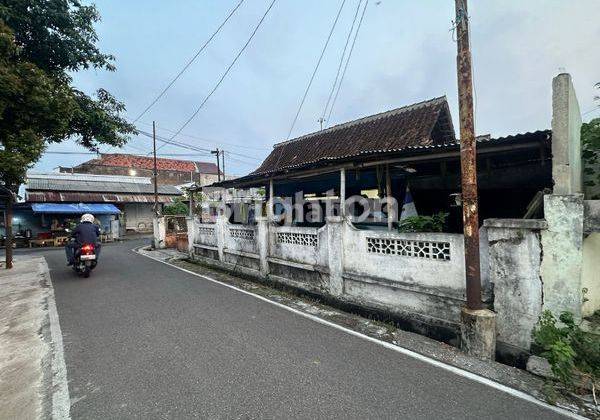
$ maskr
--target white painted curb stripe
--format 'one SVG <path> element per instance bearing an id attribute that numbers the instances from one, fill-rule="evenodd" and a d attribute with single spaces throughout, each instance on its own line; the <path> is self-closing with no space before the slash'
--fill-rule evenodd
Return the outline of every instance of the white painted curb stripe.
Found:
<path id="1" fill-rule="evenodd" d="M 319 323 L 345 332 L 349 334 L 380 345 L 389 349 L 414 358 L 471 380 L 475 381 L 516 397 L 553 411 L 565 416 L 576 419 L 584 419 L 586 418 L 565 409 L 548 404 L 522 391 L 517 390 L 474 373 L 459 368 L 410 350 L 366 335 L 310 314 L 301 311 L 283 304 L 223 282 L 208 276 L 197 273 L 148 255 L 143 254 L 136 249 L 131 250 L 140 255 L 201 278 L 269 303 Z"/>
<path id="2" fill-rule="evenodd" d="M 70 399 L 68 386 L 66 365 L 64 357 L 64 351 L 62 335 L 58 315 L 52 281 L 47 262 L 44 262 L 44 266 L 43 271 L 45 276 L 47 276 L 49 286 L 48 291 L 48 306 L 50 329 L 51 338 L 53 343 L 52 368 L 52 419 L 59 420 L 66 420 L 70 419 Z"/>

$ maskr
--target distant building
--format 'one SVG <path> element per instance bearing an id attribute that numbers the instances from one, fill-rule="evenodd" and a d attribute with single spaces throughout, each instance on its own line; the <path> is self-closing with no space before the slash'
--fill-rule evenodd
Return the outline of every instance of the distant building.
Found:
<path id="1" fill-rule="evenodd" d="M 93 159 L 71 168 L 65 167 L 60 167 L 60 172 L 69 173 L 78 173 L 102 175 L 113 175 L 147 177 L 153 177 L 153 158 L 149 156 L 141 156 L 126 154 L 101 154 L 99 158 Z M 192 182 L 204 186 L 218 181 L 218 175 L 219 171 L 215 163 L 161 158 L 157 158 L 158 181 L 159 185 L 179 185 Z"/>
<path id="2" fill-rule="evenodd" d="M 49 174 L 28 174 L 25 189 L 26 202 L 32 205 L 34 213 L 39 206 L 41 212 L 47 212 L 54 207 L 50 204 L 56 204 L 57 209 L 63 208 L 59 204 L 69 203 L 74 204 L 104 204 L 109 203 L 116 206 L 121 228 L 130 231 L 148 231 L 152 229 L 152 224 L 154 200 L 154 188 L 151 178 L 145 177 L 106 175 L 53 173 Z M 182 192 L 173 185 L 158 185 L 158 201 L 160 205 L 169 204 L 179 197 L 183 196 Z M 35 204 L 49 204 L 42 207 Z"/>

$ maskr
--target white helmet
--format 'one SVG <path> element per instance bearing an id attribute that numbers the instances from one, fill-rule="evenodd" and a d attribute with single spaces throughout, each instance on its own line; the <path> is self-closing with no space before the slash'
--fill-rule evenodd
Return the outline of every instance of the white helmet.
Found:
<path id="1" fill-rule="evenodd" d="M 95 219 L 95 218 L 92 214 L 86 213 L 81 216 L 81 221 L 82 223 L 85 222 L 93 223 Z"/>

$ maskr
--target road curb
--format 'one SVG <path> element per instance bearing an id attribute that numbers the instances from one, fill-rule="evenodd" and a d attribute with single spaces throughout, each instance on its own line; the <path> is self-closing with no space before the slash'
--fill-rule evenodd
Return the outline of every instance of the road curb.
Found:
<path id="1" fill-rule="evenodd" d="M 42 269 L 42 274 L 47 277 L 48 291 L 47 301 L 48 309 L 50 334 L 52 342 L 52 419 L 66 420 L 70 419 L 70 397 L 68 387 L 67 373 L 64 352 L 63 340 L 55 298 L 53 285 L 47 261 Z"/>

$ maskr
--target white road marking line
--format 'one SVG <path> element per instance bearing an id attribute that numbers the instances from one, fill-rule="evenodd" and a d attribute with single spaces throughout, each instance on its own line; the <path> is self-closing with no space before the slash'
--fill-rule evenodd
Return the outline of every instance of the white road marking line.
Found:
<path id="1" fill-rule="evenodd" d="M 56 305 L 53 285 L 47 262 L 44 268 L 44 275 L 47 276 L 49 286 L 48 297 L 48 306 L 50 329 L 51 338 L 53 343 L 52 368 L 52 419 L 59 420 L 66 420 L 70 419 L 70 399 L 68 387 L 66 364 L 64 357 L 63 339 Z"/>
<path id="2" fill-rule="evenodd" d="M 193 275 L 253 297 L 322 324 L 345 332 L 351 335 L 355 336 L 432 365 L 488 386 L 513 396 L 532 403 L 560 414 L 572 418 L 585 420 L 586 418 L 567 410 L 544 402 L 522 391 L 512 388 L 479 375 L 459 368 L 410 350 L 369 336 L 307 313 L 234 286 L 220 281 L 208 276 L 194 272 L 151 256 L 141 253 L 135 247 L 132 251 L 140 255 Z"/>

